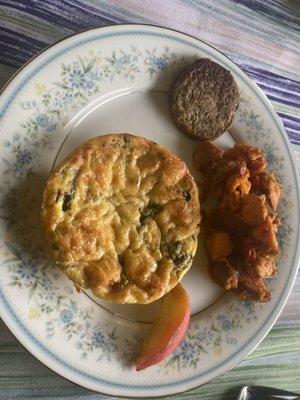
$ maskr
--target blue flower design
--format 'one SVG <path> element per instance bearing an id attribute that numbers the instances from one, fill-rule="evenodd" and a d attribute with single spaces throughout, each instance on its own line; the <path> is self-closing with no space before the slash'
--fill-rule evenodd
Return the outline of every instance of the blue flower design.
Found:
<path id="1" fill-rule="evenodd" d="M 71 322 L 71 321 L 73 317 L 73 313 L 72 311 L 68 309 L 65 309 L 61 311 L 60 316 L 62 322 L 66 324 L 70 322 Z"/>
<path id="2" fill-rule="evenodd" d="M 152 71 L 155 72 L 153 71 L 165 70 L 167 66 L 167 64 L 165 60 L 161 57 L 158 58 L 152 55 L 149 58 L 149 65 Z"/>
<path id="3" fill-rule="evenodd" d="M 263 148 L 265 155 L 265 157 L 269 165 L 277 170 L 279 170 L 281 167 L 281 162 L 279 158 L 274 154 L 274 145 L 275 144 L 271 145 L 268 143 L 266 143 Z"/>
<path id="4" fill-rule="evenodd" d="M 82 88 L 86 85 L 86 81 L 84 77 L 84 74 L 78 69 L 76 69 L 69 73 L 69 81 L 71 85 L 72 86 L 78 89 L 81 88 Z"/>
<path id="5" fill-rule="evenodd" d="M 224 319 L 221 325 L 221 326 L 224 331 L 228 331 L 231 330 L 232 326 L 232 325 L 230 321 L 226 319 Z"/>
<path id="6" fill-rule="evenodd" d="M 252 110 L 247 121 L 247 125 L 251 128 L 255 130 L 260 131 L 262 128 L 261 123 L 257 120 L 258 116 L 253 113 L 253 111 Z"/>
<path id="7" fill-rule="evenodd" d="M 188 363 L 199 356 L 199 353 L 195 347 L 195 343 L 192 341 L 188 340 L 184 340 L 181 345 L 180 348 L 180 355 L 183 361 L 187 363 Z"/>
<path id="8" fill-rule="evenodd" d="M 85 80 L 84 85 L 84 87 L 88 90 L 90 90 L 94 88 L 95 86 L 94 82 L 91 80 Z"/>
<path id="9" fill-rule="evenodd" d="M 16 154 L 16 161 L 13 165 L 15 173 L 21 173 L 27 169 L 31 164 L 33 160 L 33 157 L 32 152 L 26 149 L 22 149 L 22 151 L 18 146 L 15 150 Z"/>
<path id="10" fill-rule="evenodd" d="M 68 93 L 65 93 L 62 99 L 63 102 L 67 104 L 71 104 L 73 100 L 73 94 L 70 92 L 66 92 Z"/>
<path id="11" fill-rule="evenodd" d="M 275 161 L 274 153 L 273 152 L 271 146 L 267 144 L 265 144 L 264 149 L 265 157 L 268 163 L 271 163 Z"/>
<path id="12" fill-rule="evenodd" d="M 16 273 L 22 281 L 30 281 L 38 277 L 38 269 L 36 263 L 35 263 L 32 261 L 23 261 L 17 265 Z"/>
<path id="13" fill-rule="evenodd" d="M 114 61 L 114 65 L 116 69 L 122 69 L 122 68 L 126 63 L 126 59 L 123 57 L 118 57 L 120 58 L 116 58 Z"/>
<path id="14" fill-rule="evenodd" d="M 50 133 L 54 132 L 57 126 L 57 124 L 53 124 L 48 126 L 47 125 L 46 131 Z"/>
<path id="15" fill-rule="evenodd" d="M 249 301 L 244 301 L 243 304 L 245 309 L 250 312 L 253 311 L 253 304 Z"/>
<path id="16" fill-rule="evenodd" d="M 101 346 L 105 343 L 105 339 L 104 334 L 100 331 L 96 331 L 91 337 L 91 339 L 93 343 L 96 347 L 100 347 Z"/>
<path id="17" fill-rule="evenodd" d="M 219 315 L 217 318 L 217 319 L 220 323 L 221 327 L 222 330 L 227 331 L 231 330 L 232 328 L 232 322 L 227 319 L 226 315 Z"/>
<path id="18" fill-rule="evenodd" d="M 103 78 L 103 74 L 99 70 L 93 71 L 93 70 L 89 72 L 89 75 L 90 79 L 95 80 L 93 81 L 98 81 L 102 79 Z"/>
<path id="19" fill-rule="evenodd" d="M 39 292 L 38 295 L 41 299 L 45 301 L 50 302 L 56 299 L 57 299 L 57 297 L 56 292 L 52 290 L 52 291 Z"/>
<path id="20" fill-rule="evenodd" d="M 36 121 L 37 125 L 43 127 L 47 125 L 48 121 L 48 116 L 45 114 L 41 114 L 36 117 Z"/>
<path id="21" fill-rule="evenodd" d="M 17 161 L 17 164 L 23 165 L 27 165 L 31 163 L 33 158 L 32 155 L 32 154 L 29 150 L 25 149 L 21 150 L 19 150 L 16 157 Z"/>
<path id="22" fill-rule="evenodd" d="M 45 291 L 49 291 L 53 290 L 53 286 L 51 280 L 47 279 L 49 278 L 42 277 L 42 279 L 40 276 L 39 283 L 40 287 Z"/>
<path id="23" fill-rule="evenodd" d="M 168 65 L 165 59 L 161 57 L 160 57 L 156 59 L 155 62 L 156 65 L 159 70 L 163 71 L 167 69 L 167 65 Z"/>
<path id="24" fill-rule="evenodd" d="M 199 343 L 210 343 L 213 337 L 211 330 L 209 330 L 206 326 L 204 329 L 200 329 L 197 334 L 197 339 Z"/>
<path id="25" fill-rule="evenodd" d="M 78 306 L 76 302 L 75 301 L 71 301 L 70 304 L 70 308 L 75 314 L 78 310 Z"/>

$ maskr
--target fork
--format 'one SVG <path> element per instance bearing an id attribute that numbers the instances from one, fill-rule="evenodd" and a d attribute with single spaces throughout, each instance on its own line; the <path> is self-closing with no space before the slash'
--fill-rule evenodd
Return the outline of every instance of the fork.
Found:
<path id="1" fill-rule="evenodd" d="M 295 393 L 290 392 L 276 389 L 268 387 L 256 386 L 246 386 L 241 389 L 237 400 L 300 400 L 300 395 Z"/>

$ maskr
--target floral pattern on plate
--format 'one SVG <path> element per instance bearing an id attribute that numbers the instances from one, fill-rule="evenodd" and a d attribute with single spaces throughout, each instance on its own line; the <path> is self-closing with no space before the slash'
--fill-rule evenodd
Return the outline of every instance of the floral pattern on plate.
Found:
<path id="1" fill-rule="evenodd" d="M 143 52 L 133 45 L 130 52 L 114 51 L 108 58 L 97 55 L 91 50 L 82 58 L 78 57 L 68 64 L 61 63 L 60 81 L 56 81 L 49 87 L 43 84 L 34 84 L 39 101 L 29 100 L 20 104 L 30 115 L 21 127 L 25 131 L 13 135 L 11 141 L 4 140 L 3 144 L 15 155 L 13 163 L 3 159 L 4 174 L 17 179 L 24 177 L 35 179 L 34 169 L 40 161 L 45 150 L 51 150 L 51 136 L 65 116 L 63 109 L 77 109 L 88 102 L 89 97 L 100 91 L 102 80 L 114 80 L 117 75 L 127 80 L 134 80 L 136 75 L 144 72 L 149 73 L 151 77 L 159 73 L 173 73 L 183 65 L 182 60 L 177 61 L 177 55 L 166 48 L 160 53 L 156 47 Z M 118 337 L 116 329 L 110 331 L 98 324 L 93 324 L 93 309 L 82 310 L 76 300 L 69 297 L 75 290 L 70 286 L 66 286 L 64 293 L 54 284 L 60 277 L 59 272 L 53 272 L 52 264 L 44 261 L 37 263 L 34 258 L 23 257 L 18 249 L 12 239 L 6 241 L 7 250 L 11 253 L 6 260 L 11 280 L 9 285 L 27 291 L 30 304 L 28 319 L 43 319 L 45 323 L 46 337 L 51 340 L 57 330 L 61 330 L 68 340 L 76 338 L 74 344 L 80 351 L 83 358 L 87 357 L 90 352 L 97 352 L 99 359 L 105 357 L 110 360 L 118 345 L 123 349 L 124 365 L 133 360 L 141 340 L 140 335 L 124 341 Z M 242 303 L 235 305 L 228 305 L 228 314 L 218 315 L 209 327 L 202 329 L 197 325 L 190 329 L 184 341 L 167 362 L 163 364 L 167 371 L 172 370 L 175 364 L 179 370 L 188 367 L 195 367 L 200 359 L 202 353 L 209 353 L 214 356 L 222 355 L 224 343 L 233 345 L 237 343 L 233 333 L 244 326 L 242 322 L 248 322 L 256 318 L 255 307 L 249 303 Z M 247 126 L 246 135 L 268 137 L 259 115 L 254 114 L 249 100 L 242 98 L 239 115 L 239 120 Z M 20 204 L 20 192 L 16 197 L 12 196 L 8 201 L 8 212 L 1 218 L 11 223 L 14 228 L 22 218 L 29 229 L 22 232 L 23 238 L 30 237 L 36 226 L 29 224 L 30 217 L 26 215 L 26 207 L 21 210 L 22 217 L 16 211 Z M 274 154 L 275 146 L 267 142 L 264 147 L 270 167 L 278 174 L 282 171 L 281 160 Z M 286 245 L 291 229 L 285 222 L 280 232 L 281 246 Z M 23 202 L 28 197 L 28 204 L 34 201 L 29 191 L 22 193 Z M 145 71 L 138 65 L 142 59 Z M 8 223 L 8 234 L 10 231 L 10 224 Z M 6 187 L 0 187 L 3 192 Z M 17 215 L 17 222 L 13 219 Z M 25 241 L 24 248 L 28 245 Z"/>

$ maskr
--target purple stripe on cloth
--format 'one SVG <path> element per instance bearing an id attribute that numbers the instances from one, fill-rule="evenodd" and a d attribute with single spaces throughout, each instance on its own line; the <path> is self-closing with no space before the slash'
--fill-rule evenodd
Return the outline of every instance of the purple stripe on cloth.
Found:
<path id="1" fill-rule="evenodd" d="M 240 68 L 242 68 L 244 72 L 248 74 L 253 80 L 257 80 L 271 85 L 279 86 L 288 90 L 295 90 L 298 94 L 300 91 L 300 82 L 274 73 L 261 68 L 255 67 L 245 64 L 239 63 Z"/>
<path id="2" fill-rule="evenodd" d="M 256 68 L 245 64 L 239 64 L 239 65 L 247 75 L 257 83 L 265 93 L 269 99 L 275 101 L 292 106 L 300 107 L 300 82 L 295 80 L 284 77 L 260 68 Z"/>
<path id="3" fill-rule="evenodd" d="M 275 101 L 284 104 L 295 107 L 299 107 L 300 101 L 300 96 L 296 94 L 286 92 L 276 88 L 269 87 L 263 83 L 259 83 L 257 82 L 259 86 L 271 101 Z"/>
<path id="4" fill-rule="evenodd" d="M 71 34 L 95 27 L 109 24 L 117 22 L 121 24 L 124 20 L 114 16 L 107 12 L 102 11 L 98 8 L 89 6 L 79 1 L 68 1 L 64 0 L 57 2 L 53 2 L 50 0 L 46 0 L 42 2 L 33 2 L 28 0 L 24 2 L 1 2 L 3 7 L 10 8 L 16 19 L 27 13 L 31 18 L 35 17 L 39 22 L 43 21 L 56 27 L 62 38 Z M 28 36 L 21 32 L 2 27 L 0 33 L 0 63 L 12 67 L 19 68 L 30 58 L 48 45 L 52 43 L 51 37 L 49 34 L 49 41 L 46 34 L 41 41 L 38 37 Z M 60 13 L 60 8 L 64 11 Z"/>
<path id="5" fill-rule="evenodd" d="M 0 33 L 0 63 L 12 67 L 18 67 L 25 63 L 28 59 L 45 47 L 45 43 L 34 38 L 30 38 L 21 33 L 17 33 L 17 34 L 9 29 L 2 27 Z"/>
<path id="6" fill-rule="evenodd" d="M 286 129 L 287 134 L 291 143 L 295 145 L 300 145 L 300 143 L 299 132 L 293 132 L 292 130 Z"/>
<path id="7" fill-rule="evenodd" d="M 287 115 L 283 113 L 278 113 L 282 121 L 290 139 L 294 144 L 300 144 L 300 118 L 293 116 Z"/>
<path id="8" fill-rule="evenodd" d="M 271 101 L 273 101 L 295 107 L 300 107 L 300 82 L 292 79 L 287 78 L 263 69 L 240 63 L 239 65 L 248 76 L 255 81 Z M 278 113 L 284 125 L 290 140 L 295 144 L 300 144 L 300 119 L 294 116 L 282 113 Z"/>
<path id="9" fill-rule="evenodd" d="M 294 123 L 293 127 L 298 127 L 299 131 L 300 134 L 300 117 L 284 114 L 286 113 L 278 113 L 281 117 L 282 118 L 286 119 L 293 122 Z"/>
<path id="10" fill-rule="evenodd" d="M 127 21 L 100 8 L 89 5 L 85 2 L 76 0 L 67 0 L 53 1 L 51 0 L 37 1 L 26 0 L 21 2 L 17 1 L 0 1 L 0 7 L 2 7 L 6 14 L 11 14 L 15 20 L 28 17 L 39 24 L 51 25 L 56 27 L 58 34 L 56 37 L 63 37 L 89 29 L 100 26 L 115 23 L 123 23 Z M 26 36 L 17 29 L 11 31 L 2 27 L 1 32 L 3 36 L 0 40 L 0 58 L 2 63 L 9 66 L 19 67 L 35 54 L 46 46 L 54 42 L 49 34 L 49 41 L 46 34 L 43 41 L 41 41 L 32 35 Z"/>
<path id="11" fill-rule="evenodd" d="M 48 0 L 38 1 L 27 0 L 20 2 L 13 2 L 2 1 L 2 6 L 5 6 L 13 11 L 19 10 L 23 14 L 27 14 L 32 17 L 36 17 L 51 23 L 59 27 L 70 29 L 75 32 L 80 30 L 114 22 L 126 22 L 125 20 L 110 13 L 103 10 L 103 7 L 95 7 L 88 4 L 87 2 L 75 0 L 62 0 L 56 1 Z"/>
<path id="12" fill-rule="evenodd" d="M 295 145 L 300 145 L 299 134 L 297 133 L 289 132 L 288 135 L 290 142 Z"/>
<path id="13" fill-rule="evenodd" d="M 232 0 L 232 2 L 243 5 L 249 9 L 268 17 L 276 22 L 280 21 L 280 23 L 286 24 L 288 23 L 290 28 L 294 28 L 296 30 L 300 30 L 299 25 L 299 16 L 295 15 L 294 17 L 291 13 L 287 14 L 283 9 L 283 8 L 287 9 L 285 8 L 283 2 L 275 8 L 274 4 L 274 0 L 269 1 L 267 0 L 260 1 L 258 0 L 255 1 L 251 0 Z M 294 26 L 289 25 L 294 23 Z"/>

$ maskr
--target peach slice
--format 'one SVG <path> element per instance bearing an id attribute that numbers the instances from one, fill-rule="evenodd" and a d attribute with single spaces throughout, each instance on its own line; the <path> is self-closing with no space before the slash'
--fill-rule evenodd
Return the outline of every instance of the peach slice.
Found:
<path id="1" fill-rule="evenodd" d="M 145 341 L 142 351 L 135 364 L 137 372 L 148 367 L 159 363 L 165 359 L 180 343 L 184 337 L 189 324 L 191 309 L 189 298 L 186 292 L 180 284 L 179 284 L 163 297 L 160 312 L 158 317 L 153 323 L 148 337 Z"/>

